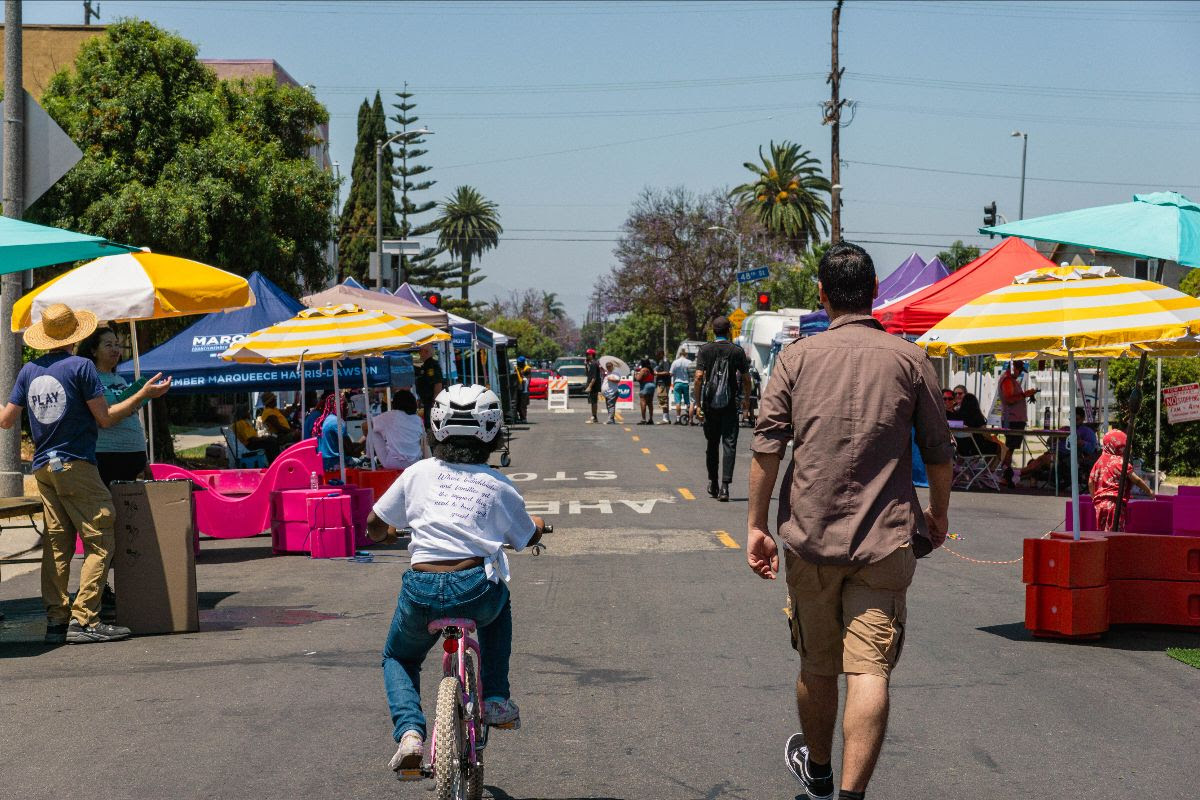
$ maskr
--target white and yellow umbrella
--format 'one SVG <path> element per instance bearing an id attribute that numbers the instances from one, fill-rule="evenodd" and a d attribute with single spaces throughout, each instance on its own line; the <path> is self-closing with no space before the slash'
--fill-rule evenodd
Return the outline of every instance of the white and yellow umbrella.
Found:
<path id="1" fill-rule="evenodd" d="M 345 358 L 361 358 L 364 394 L 367 390 L 366 358 L 390 352 L 412 350 L 431 342 L 449 340 L 451 335 L 432 326 L 379 311 L 365 310 L 352 304 L 304 309 L 294 317 L 250 334 L 219 355 L 222 359 L 241 363 L 302 364 L 306 360 L 334 360 L 334 390 L 338 409 L 339 437 L 345 434 L 341 428 L 340 388 L 338 384 L 338 361 Z M 339 447 L 339 462 L 343 483 L 345 479 L 344 449 Z M 372 429 L 369 404 L 367 414 L 367 441 L 370 448 Z"/>
<path id="2" fill-rule="evenodd" d="M 1121 277 L 1110 267 L 1063 266 L 1036 270 L 1016 276 L 1013 284 L 982 295 L 949 315 L 916 341 L 933 356 L 1031 353 L 1064 356 L 1068 359 L 1070 407 L 1076 404 L 1075 358 L 1127 353 L 1187 351 L 1200 331 L 1200 300 L 1153 282 Z M 1078 539 L 1080 528 L 1077 459 L 1071 459 L 1074 534 Z M 1070 442 L 1078 441 L 1074 413 L 1070 414 Z"/>

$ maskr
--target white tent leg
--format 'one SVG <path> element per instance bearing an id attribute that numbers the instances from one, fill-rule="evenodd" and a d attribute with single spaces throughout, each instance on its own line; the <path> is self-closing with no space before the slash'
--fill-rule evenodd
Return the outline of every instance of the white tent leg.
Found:
<path id="1" fill-rule="evenodd" d="M 1155 420 L 1155 479 L 1154 488 L 1156 495 L 1160 489 L 1161 462 L 1160 456 L 1161 440 L 1161 415 L 1162 411 L 1161 407 L 1162 397 L 1162 358 L 1157 358 L 1157 365 L 1156 413 Z"/>
<path id="2" fill-rule="evenodd" d="M 360 362 L 362 374 L 364 399 L 365 403 L 366 429 L 366 438 L 364 451 L 367 455 L 368 461 L 368 468 L 373 467 L 374 461 L 372 433 L 371 407 L 367 375 L 367 366 L 365 357 L 361 357 Z"/>
<path id="3" fill-rule="evenodd" d="M 346 475 L 344 445 L 345 437 L 343 416 L 338 378 L 338 373 L 340 362 L 337 360 L 333 360 L 333 378 L 335 397 L 335 410 L 337 418 L 338 438 L 338 450 L 340 473 L 342 484 L 345 485 L 346 481 Z"/>
<path id="4" fill-rule="evenodd" d="M 308 438 L 308 434 L 302 429 L 306 415 L 306 403 L 304 358 L 304 354 L 302 351 L 297 367 L 300 378 L 300 412 L 298 425 L 301 429 L 299 439 L 301 441 Z"/>
<path id="5" fill-rule="evenodd" d="M 1074 540 L 1078 541 L 1080 537 L 1080 520 L 1079 464 L 1076 451 L 1077 435 L 1077 428 L 1076 415 L 1073 410 L 1076 405 L 1076 386 L 1075 375 L 1076 367 L 1073 353 L 1068 350 L 1068 363 L 1069 397 L 1072 412 L 1068 414 L 1069 422 L 1068 455 L 1070 462 L 1072 509 L 1072 531 Z"/>

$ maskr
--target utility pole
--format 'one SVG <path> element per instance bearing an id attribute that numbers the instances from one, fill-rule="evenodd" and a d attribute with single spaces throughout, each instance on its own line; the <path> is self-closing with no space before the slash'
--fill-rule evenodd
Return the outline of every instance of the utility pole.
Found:
<path id="1" fill-rule="evenodd" d="M 23 216 L 25 176 L 25 112 L 22 55 L 22 8 L 20 0 L 5 0 L 5 82 L 3 166 L 3 215 L 18 219 Z M 15 303 L 21 295 L 24 283 L 22 273 L 17 272 L 0 276 L 0 362 L 0 395 L 7 400 L 21 367 L 22 351 L 20 339 L 8 329 Z M 21 425 L 16 425 L 8 430 L 0 430 L 0 497 L 19 497 L 24 494 L 20 455 Z"/>
<path id="2" fill-rule="evenodd" d="M 83 4 L 84 8 L 84 26 L 90 26 L 92 18 L 100 19 L 100 7 L 98 1 L 95 5 L 94 10 L 92 0 L 84 0 Z"/>
<path id="3" fill-rule="evenodd" d="M 840 132 L 841 120 L 841 110 L 847 102 L 839 97 L 841 78 L 845 70 L 839 67 L 838 42 L 840 15 L 844 0 L 838 0 L 832 12 L 832 46 L 831 69 L 827 81 L 831 87 L 831 99 L 826 103 L 823 124 L 831 124 L 831 164 L 830 168 L 831 190 L 831 244 L 841 241 Z"/>

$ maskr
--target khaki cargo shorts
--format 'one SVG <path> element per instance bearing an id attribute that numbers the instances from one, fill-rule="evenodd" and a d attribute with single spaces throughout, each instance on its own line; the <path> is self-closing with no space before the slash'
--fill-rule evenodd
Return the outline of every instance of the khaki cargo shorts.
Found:
<path id="1" fill-rule="evenodd" d="M 888 679 L 902 652 L 906 615 L 906 593 L 915 572 L 916 558 L 907 544 L 878 562 L 865 565 L 815 565 L 785 550 L 786 579 L 789 591 L 789 605 L 792 646 L 801 654 L 801 670 L 816 675 L 834 676 L 844 673 L 877 675 Z"/>

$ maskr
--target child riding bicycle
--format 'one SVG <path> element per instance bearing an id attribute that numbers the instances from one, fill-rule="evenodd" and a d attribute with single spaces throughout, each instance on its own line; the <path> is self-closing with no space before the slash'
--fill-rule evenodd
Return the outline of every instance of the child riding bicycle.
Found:
<path id="1" fill-rule="evenodd" d="M 508 560 L 502 548 L 507 545 L 518 551 L 539 541 L 544 521 L 527 513 L 522 498 L 508 478 L 486 465 L 490 454 L 498 448 L 503 414 L 497 394 L 482 386 L 451 385 L 436 397 L 431 410 L 432 456 L 407 468 L 376 504 L 368 520 L 368 535 L 376 542 L 395 542 L 397 529 L 411 529 L 410 568 L 405 574 L 383 654 L 382 667 L 397 749 L 388 766 L 399 776 L 420 768 L 427 725 L 420 706 L 419 679 L 423 659 L 439 638 L 426 628 L 433 619 L 452 617 L 475 619 L 482 651 L 483 722 L 490 725 L 519 724 L 519 710 L 510 697 L 508 674 L 512 634 Z"/>

